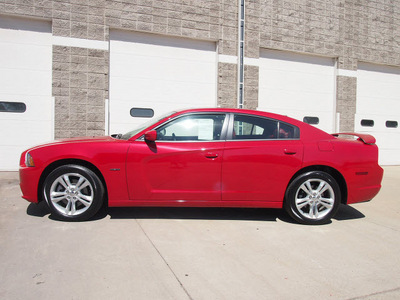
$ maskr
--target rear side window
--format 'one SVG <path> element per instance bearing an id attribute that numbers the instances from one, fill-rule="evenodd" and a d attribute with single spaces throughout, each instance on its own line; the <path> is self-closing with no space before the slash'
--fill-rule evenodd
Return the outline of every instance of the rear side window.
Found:
<path id="1" fill-rule="evenodd" d="M 277 139 L 295 139 L 299 138 L 299 129 L 295 126 L 276 120 L 260 117 L 245 115 L 235 115 L 234 122 L 234 126 L 232 134 L 232 140 L 239 140 L 260 139 L 264 140 Z"/>

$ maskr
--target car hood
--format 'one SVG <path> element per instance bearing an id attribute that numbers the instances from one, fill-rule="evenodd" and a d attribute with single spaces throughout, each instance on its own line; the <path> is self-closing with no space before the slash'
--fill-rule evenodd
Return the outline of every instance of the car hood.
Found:
<path id="1" fill-rule="evenodd" d="M 89 143 L 104 142 L 110 142 L 121 141 L 108 136 L 100 136 L 96 137 L 80 137 L 72 138 L 58 139 L 51 142 L 46 143 L 35 146 L 30 149 L 31 150 L 38 149 L 44 147 L 56 145 L 69 144 Z"/>
<path id="2" fill-rule="evenodd" d="M 78 137 L 72 138 L 58 139 L 50 143 L 68 143 L 87 142 L 96 142 L 109 141 L 113 141 L 117 140 L 109 136 L 94 136 L 92 137 Z"/>

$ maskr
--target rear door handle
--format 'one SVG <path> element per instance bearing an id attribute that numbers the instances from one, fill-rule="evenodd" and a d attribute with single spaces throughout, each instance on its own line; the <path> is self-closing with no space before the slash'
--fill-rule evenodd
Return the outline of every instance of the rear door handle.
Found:
<path id="1" fill-rule="evenodd" d="M 289 148 L 285 149 L 284 148 L 284 153 L 287 155 L 293 155 L 297 153 L 297 151 L 293 149 L 287 149 Z"/>

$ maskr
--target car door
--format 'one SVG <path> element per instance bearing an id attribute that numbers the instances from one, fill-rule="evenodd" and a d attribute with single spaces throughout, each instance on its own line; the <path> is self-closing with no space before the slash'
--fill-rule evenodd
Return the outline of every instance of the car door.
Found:
<path id="1" fill-rule="evenodd" d="M 303 146 L 299 138 L 300 134 L 299 129 L 295 126 L 275 120 L 256 116 L 241 114 L 235 114 L 230 123 L 228 137 L 225 147 L 222 171 L 222 180 L 223 184 L 222 197 L 222 201 L 234 202 L 235 201 L 254 201 L 269 202 L 269 206 L 273 206 L 271 202 L 276 202 L 276 206 L 280 206 L 283 199 L 287 184 L 295 172 L 302 166 Z"/>
<path id="2" fill-rule="evenodd" d="M 226 129 L 224 127 L 226 115 L 222 113 L 193 113 L 177 117 L 156 128 L 157 138 L 155 142 L 149 142 L 142 139 L 133 142 L 128 152 L 127 161 L 127 170 L 129 195 L 131 200 L 142 201 L 191 202 L 221 201 L 221 167 L 225 138 L 224 133 Z"/>

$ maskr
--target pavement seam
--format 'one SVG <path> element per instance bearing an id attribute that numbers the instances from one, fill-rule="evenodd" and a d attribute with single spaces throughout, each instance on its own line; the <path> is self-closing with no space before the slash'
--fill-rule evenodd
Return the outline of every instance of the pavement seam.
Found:
<path id="1" fill-rule="evenodd" d="M 390 226 L 378 223 L 377 222 L 368 220 L 369 223 L 379 226 L 384 228 L 389 229 L 396 232 L 400 232 L 400 230 L 397 229 Z"/>
<path id="2" fill-rule="evenodd" d="M 168 268 L 171 272 L 180 285 L 183 290 L 186 294 L 190 300 L 194 300 L 186 289 L 181 281 L 178 277 L 177 275 L 168 263 L 164 257 L 156 246 L 147 234 L 144 229 L 138 221 L 136 218 L 136 222 L 144 234 L 158 254 L 167 266 Z"/>
<path id="3" fill-rule="evenodd" d="M 366 299 L 372 296 L 375 296 L 384 294 L 392 292 L 398 291 L 400 290 L 400 286 L 399 288 L 396 288 L 392 289 L 379 292 L 377 292 L 366 295 L 356 297 L 347 299 L 348 300 L 353 300 Z"/>

